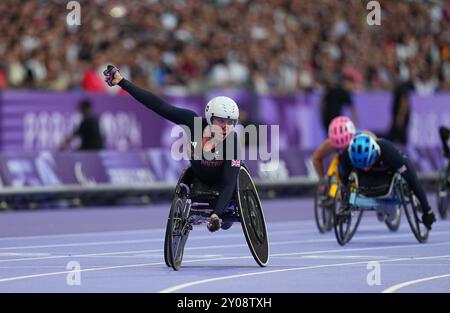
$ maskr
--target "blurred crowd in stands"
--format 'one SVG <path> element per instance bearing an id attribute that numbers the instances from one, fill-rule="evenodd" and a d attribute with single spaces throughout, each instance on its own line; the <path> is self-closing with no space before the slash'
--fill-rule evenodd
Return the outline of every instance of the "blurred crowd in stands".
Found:
<path id="1" fill-rule="evenodd" d="M 393 90 L 395 85 L 403 81 L 413 81 L 417 92 L 428 94 L 443 90 L 450 90 L 450 1 L 432 0 L 381 0 L 381 26 L 367 24 L 366 0 L 160 0 L 81 0 L 81 25 L 70 26 L 66 24 L 68 0 L 43 1 L 1 0 L 0 8 L 0 89 L 87 90 L 97 92 L 109 92 L 100 74 L 109 62 L 119 67 L 124 76 L 144 87 L 156 91 L 191 93 L 199 93 L 212 88 L 235 88 L 252 90 L 261 94 L 276 94 L 310 90 L 323 90 L 329 81 L 350 80 L 352 91 L 371 90 Z"/>

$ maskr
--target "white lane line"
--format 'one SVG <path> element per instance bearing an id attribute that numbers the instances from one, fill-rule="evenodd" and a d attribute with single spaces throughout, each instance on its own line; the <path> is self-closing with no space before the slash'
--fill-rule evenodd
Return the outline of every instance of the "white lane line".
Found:
<path id="1" fill-rule="evenodd" d="M 400 249 L 405 248 L 424 247 L 424 244 L 416 243 L 418 244 L 397 245 L 378 247 L 371 247 L 361 248 L 347 249 L 343 250 L 342 248 L 340 249 L 321 250 L 304 252 L 282 253 L 270 256 L 275 258 L 280 257 L 299 255 L 301 256 L 304 255 L 318 254 L 329 253 L 338 253 L 343 252 L 348 253 L 364 251 L 380 250 L 389 249 Z M 450 245 L 450 242 L 443 243 L 433 243 L 427 244 L 427 247 L 432 246 L 443 246 Z"/>
<path id="2" fill-rule="evenodd" d="M 254 276 L 270 274 L 286 272 L 306 270 L 326 268 L 339 267 L 357 265 L 367 264 L 367 261 L 362 261 L 358 262 L 339 263 L 322 265 L 312 266 L 308 266 L 292 268 L 281 269 L 275 270 L 270 270 L 255 272 L 239 274 L 217 277 L 207 279 L 199 280 L 173 286 L 162 290 L 157 293 L 171 293 L 179 290 L 198 285 L 219 281 L 234 279 L 238 278 Z M 384 262 L 411 261 L 427 259 L 437 259 L 450 256 L 448 254 L 443 256 L 432 256 L 417 258 L 400 258 L 394 259 L 378 260 L 379 263 Z"/>
<path id="3" fill-rule="evenodd" d="M 0 241 L 25 240 L 41 239 L 48 238 L 52 239 L 54 238 L 77 237 L 93 236 L 120 235 L 135 234 L 156 233 L 160 232 L 164 234 L 166 228 L 161 228 L 153 229 L 147 228 L 149 229 L 124 230 L 110 231 L 92 232 L 74 233 L 60 234 L 42 235 L 20 236 L 16 236 L 6 237 L 0 238 Z M 312 221 L 308 220 L 302 221 L 273 222 L 269 223 L 269 228 L 281 228 L 286 229 L 286 227 L 300 227 L 307 226 L 309 227 Z"/>
<path id="4" fill-rule="evenodd" d="M 93 257 L 109 255 L 115 255 L 131 253 L 154 252 L 161 252 L 164 250 L 159 248 L 160 249 L 142 250 L 137 250 L 101 253 L 84 254 L 64 255 L 56 255 L 44 257 L 9 259 L 0 260 L 0 263 L 11 262 L 56 259 L 75 257 Z M 408 244 L 406 245 L 397 245 L 377 247 L 359 248 L 350 249 L 341 247 L 337 249 L 329 250 L 325 253 L 332 252 L 360 251 L 384 249 L 385 248 L 392 248 L 415 247 L 417 246 L 426 247 L 422 244 Z M 281 241 L 271 242 L 271 246 L 296 244 L 309 243 L 320 243 L 335 242 L 335 239 L 309 239 L 307 240 Z M 391 235 L 379 236 L 368 236 L 358 238 L 361 240 L 369 240 L 383 238 L 393 238 L 412 236 L 409 234 L 389 234 Z M 227 245 L 221 245 L 221 248 L 232 248 L 247 247 L 247 244 L 231 244 Z M 198 250 L 209 249 L 213 246 L 200 246 L 196 247 L 188 247 L 184 250 Z M 442 243 L 429 243 L 425 246 L 432 246 L 449 245 L 450 243 L 446 242 Z M 319 250 L 317 251 L 305 252 L 306 254 L 319 253 L 325 250 Z M 448 232 L 441 232 L 434 235 L 444 235 Z"/>
<path id="5" fill-rule="evenodd" d="M 164 233 L 164 229 L 159 228 L 157 229 L 147 229 L 125 230 L 110 231 L 96 232 L 70 233 L 66 234 L 60 234 L 42 235 L 20 236 L 16 236 L 6 237 L 0 238 L 0 241 L 5 241 L 26 240 L 43 239 L 47 238 L 51 239 L 55 238 L 75 237 L 96 236 L 123 235 L 132 234 L 149 233 L 160 232 Z"/>
<path id="6" fill-rule="evenodd" d="M 71 272 L 69 271 L 62 271 L 60 272 L 55 272 L 45 273 L 30 275 L 18 276 L 0 279 L 0 283 L 3 282 L 8 282 L 26 279 L 32 278 L 43 277 L 62 275 L 65 275 Z M 122 268 L 131 268 L 148 266 L 155 265 L 161 265 L 165 263 L 144 263 L 142 264 L 135 264 L 116 266 L 97 268 L 81 269 L 77 272 L 87 272 L 105 270 L 109 270 Z"/>
<path id="7" fill-rule="evenodd" d="M 51 254 L 49 253 L 30 253 L 24 252 L 26 253 L 7 252 L 2 252 L 4 253 L 0 253 L 0 257 L 38 257 L 51 256 Z"/>
<path id="8" fill-rule="evenodd" d="M 393 293 L 405 287 L 418 284 L 429 281 L 434 280 L 450 277 L 450 274 L 445 274 L 443 275 L 431 276 L 419 279 L 408 281 L 394 285 L 382 291 L 382 293 Z M 447 290 L 443 292 L 449 292 L 450 290 Z"/>
<path id="9" fill-rule="evenodd" d="M 113 269 L 128 268 L 144 267 L 148 266 L 165 265 L 165 262 L 159 262 L 155 263 L 146 263 L 123 265 L 107 267 L 100 267 L 84 269 L 81 269 L 77 272 L 87 272 L 107 270 Z M 31 278 L 42 277 L 54 276 L 67 274 L 73 271 L 62 271 L 60 272 L 54 272 L 37 274 L 20 276 L 5 278 L 0 278 L 0 283 L 27 279 Z M 188 260 L 182 263 L 192 263 L 210 261 L 232 260 L 243 259 L 252 259 L 252 256 L 239 256 L 237 257 L 225 257 L 205 259 L 195 260 Z"/>
<path id="10" fill-rule="evenodd" d="M 37 260 L 57 259 L 73 257 L 93 257 L 109 255 L 117 255 L 130 253 L 155 252 L 162 252 L 164 249 L 153 249 L 149 250 L 137 250 L 113 252 L 100 253 L 65 255 L 56 255 L 45 257 L 9 259 L 0 260 L 0 263 Z M 434 246 L 449 245 L 448 241 L 443 243 L 428 243 L 424 246 L 424 244 L 415 244 L 397 245 L 376 247 L 360 248 L 356 248 L 352 249 L 340 247 L 341 248 L 330 250 L 325 250 L 326 253 L 333 252 L 359 251 L 374 250 L 379 250 L 393 248 L 401 248 L 410 247 L 408 248 L 419 246 L 424 247 Z M 271 246 L 308 243 L 320 243 L 335 242 L 335 239 L 309 239 L 307 240 L 281 241 L 275 242 L 271 242 Z M 373 236 L 359 237 L 359 240 L 369 240 L 385 238 L 391 238 L 408 237 L 412 234 L 389 234 L 391 235 L 377 236 Z M 221 245 L 221 248 L 232 248 L 247 247 L 247 244 L 231 244 L 227 245 Z M 197 247 L 188 247 L 184 250 L 198 250 L 209 249 L 213 246 L 201 246 Z M 322 253 L 322 250 L 306 252 L 306 254 L 317 253 Z M 433 235 L 444 235 L 450 232 L 438 232 Z M 292 255 L 288 253 L 287 256 Z M 298 255 L 296 252 L 294 255 Z"/>
<path id="11" fill-rule="evenodd" d="M 158 249 L 144 250 L 119 251 L 117 252 L 96 253 L 84 254 L 62 255 L 57 255 L 41 257 L 12 259 L 8 259 L 0 260 L 0 263 L 11 262 L 38 260 L 59 259 L 63 258 L 86 257 L 111 256 L 117 255 L 134 253 L 159 252 L 163 252 L 163 249 L 159 248 Z M 220 245 L 221 249 L 224 248 L 232 248 L 247 247 L 247 244 L 229 244 L 227 245 Z M 215 246 L 206 245 L 208 246 L 186 247 L 185 250 L 199 250 L 210 249 Z M 273 242 L 272 245 L 286 245 L 294 243 L 300 243 L 303 241 L 281 241 L 279 242 Z"/>
<path id="12" fill-rule="evenodd" d="M 369 248 L 352 249 L 342 250 L 323 250 L 307 252 L 288 253 L 272 254 L 271 257 L 285 256 L 290 255 L 298 255 L 323 253 L 340 251 L 373 250 L 396 248 L 411 247 L 411 245 L 405 245 L 403 246 L 393 246 Z M 104 267 L 100 267 L 84 269 L 81 269 L 80 272 L 88 272 L 114 269 L 127 268 L 131 268 L 148 266 L 165 265 L 164 261 L 156 263 L 145 263 Z M 37 274 L 2 278 L 0 279 L 0 283 L 27 279 L 32 278 L 54 276 L 67 274 L 72 271 L 63 271 L 61 272 L 54 272 Z M 252 256 L 239 256 L 235 257 L 224 257 L 207 259 L 193 260 L 187 260 L 182 263 L 189 263 L 213 261 L 233 260 L 244 259 L 252 259 Z M 446 256 L 441 256 L 414 258 L 408 257 L 386 260 L 386 262 L 395 260 L 402 261 L 413 261 L 423 259 L 450 257 L 450 255 L 444 255 Z M 344 263 L 349 265 L 358 264 L 367 264 L 367 261 L 363 262 Z M 444 243 L 428 244 L 431 245 L 439 245 L 450 244 L 450 243 Z M 330 265 L 322 265 L 319 267 L 330 267 Z M 415 244 L 414 246 L 423 246 L 423 244 Z M 311 268 L 316 268 L 316 266 L 312 266 Z"/>
<path id="13" fill-rule="evenodd" d="M 450 267 L 450 263 L 446 262 L 447 263 L 428 262 L 421 262 L 423 263 L 411 264 L 400 263 L 396 264 L 389 264 L 389 266 L 397 266 L 402 267 L 406 266 L 411 267 L 422 267 L 431 266 Z M 442 261 L 448 261 L 448 259 L 444 258 L 443 257 Z"/>
<path id="14" fill-rule="evenodd" d="M 395 257 L 383 256 L 363 255 L 306 255 L 301 257 L 303 259 L 367 259 L 371 260 L 386 259 L 392 259 Z M 296 259 L 289 256 L 282 257 L 282 256 L 278 258 L 289 258 Z"/>
<path id="15" fill-rule="evenodd" d="M 127 240 L 105 241 L 88 242 L 76 243 L 55 244 L 45 245 L 41 245 L 23 246 L 5 247 L 1 247 L 0 250 L 21 250 L 28 249 L 51 248 L 66 247 L 89 246 L 106 245 L 125 244 L 136 243 L 157 242 L 162 240 L 160 239 L 134 239 L 132 240 Z"/>
<path id="16" fill-rule="evenodd" d="M 138 243 L 159 242 L 163 242 L 165 238 L 154 238 L 152 239 L 135 239 L 125 240 L 103 241 L 86 242 L 66 243 L 55 244 L 41 245 L 17 246 L 7 247 L 0 247 L 0 250 L 11 250 L 32 249 L 47 248 L 70 247 L 85 246 L 108 245 L 121 244 Z M 239 238 L 243 237 L 243 233 L 234 233 L 230 234 L 225 234 L 218 237 L 214 237 L 211 233 L 210 235 L 196 236 L 192 236 L 189 240 L 202 240 L 206 239 L 210 240 L 214 238 L 216 240 L 220 239 Z M 279 235 L 294 234 L 301 234 L 310 232 L 310 230 L 306 231 L 298 230 L 284 230 L 280 231 L 274 231 L 269 234 L 277 236 Z"/>
<path id="17" fill-rule="evenodd" d="M 371 260 L 384 259 L 398 259 L 393 257 L 372 256 L 370 255 L 362 257 L 356 256 L 350 256 L 342 258 L 338 256 L 326 257 L 316 256 L 312 255 L 311 258 L 318 259 L 353 259 L 351 258 L 360 259 L 367 259 Z M 17 269 L 28 268 L 32 269 L 43 268 L 61 268 L 61 265 L 29 265 L 19 266 L 13 265 L 11 266 L 0 266 L 0 269 Z M 413 264 L 407 263 L 389 264 L 389 266 L 412 266 L 423 267 L 424 265 L 449 267 L 450 265 L 449 263 L 438 263 L 434 262 L 432 263 L 423 263 Z M 206 262 L 210 258 L 217 258 L 221 257 L 225 258 L 224 255 L 205 255 L 184 255 L 184 263 L 189 263 L 188 259 L 205 259 Z M 112 256 L 115 258 L 150 258 L 161 259 L 161 254 L 146 254 L 144 255 L 122 256 Z M 276 255 L 275 258 L 285 259 L 289 259 L 290 257 Z M 301 258 L 308 259 L 311 257 L 309 256 L 302 256 Z M 107 258 L 111 258 L 111 256 L 99 256 L 99 258 L 103 257 Z M 94 268 L 102 266 L 100 265 L 96 266 L 92 265 L 90 266 Z M 299 258 L 291 258 L 299 260 Z M 242 257 L 245 258 L 251 258 L 249 257 Z M 443 257 L 442 259 L 448 259 Z M 231 259 L 234 257 L 230 257 Z"/>
<path id="18" fill-rule="evenodd" d="M 160 252 L 164 250 L 162 249 L 157 249 L 153 250 L 140 250 L 122 251 L 114 252 L 100 253 L 84 254 L 62 255 L 54 255 L 46 257 L 27 258 L 11 259 L 0 260 L 0 263 L 13 262 L 37 260 L 59 259 L 65 258 L 86 257 L 94 257 L 111 256 L 125 254 L 135 253 L 156 252 Z"/>
<path id="19" fill-rule="evenodd" d="M 0 250 L 12 250 L 31 249 L 48 248 L 69 247 L 84 246 L 107 245 L 122 244 L 139 243 L 158 242 L 162 242 L 165 240 L 162 238 L 155 238 L 153 239 L 140 239 L 126 240 L 104 241 L 90 242 L 70 243 L 43 245 L 18 246 L 10 247 L 1 247 Z M 355 240 L 364 240 L 366 237 L 371 239 L 376 238 L 384 239 L 382 238 L 395 238 L 399 237 L 410 236 L 410 234 L 392 234 L 390 233 L 386 235 L 382 235 L 363 237 L 355 237 Z M 284 230 L 282 231 L 275 231 L 269 232 L 269 236 L 275 235 L 290 234 L 300 234 L 309 233 L 311 230 Z M 332 242 L 336 240 L 330 239 L 311 239 L 308 241 L 302 241 L 302 243 L 306 243 L 311 242 L 311 243 L 324 242 Z M 191 240 L 199 240 L 216 238 L 210 234 L 203 236 L 195 236 L 191 237 Z M 234 234 L 227 234 L 221 235 L 218 239 L 238 237 L 242 237 L 242 233 L 236 233 Z M 433 236 L 437 235 L 441 235 L 450 234 L 450 231 L 441 231 L 439 232 L 432 232 Z"/>
<path id="20" fill-rule="evenodd" d="M 145 234 L 162 233 L 163 236 L 166 228 L 159 228 L 157 229 L 143 229 L 129 230 L 107 231 L 98 232 L 76 233 L 46 235 L 21 236 L 13 237 L 6 237 L 0 238 L 0 242 L 3 241 L 26 240 L 43 239 L 47 238 L 52 239 L 54 238 L 77 237 L 104 236 L 111 235 Z M 268 223 L 268 228 L 269 232 L 274 231 L 278 228 L 286 229 L 286 227 L 291 227 L 300 228 L 307 227 L 307 230 L 298 230 L 304 233 L 319 234 L 311 220 L 304 220 L 302 221 L 272 222 Z M 380 223 L 376 221 L 368 220 L 366 224 L 363 224 L 359 227 L 361 232 L 374 230 L 384 230 Z M 240 227 L 238 222 L 236 227 Z"/>

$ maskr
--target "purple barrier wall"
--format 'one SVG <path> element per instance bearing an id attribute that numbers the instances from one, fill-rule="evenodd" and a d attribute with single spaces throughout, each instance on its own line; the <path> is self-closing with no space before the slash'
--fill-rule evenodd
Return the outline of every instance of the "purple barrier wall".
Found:
<path id="1" fill-rule="evenodd" d="M 155 182 L 176 182 L 184 169 L 188 165 L 188 161 L 177 161 L 173 159 L 167 149 L 150 149 L 146 151 L 123 152 L 111 151 L 104 151 L 97 153 L 52 153 L 48 151 L 32 152 L 6 152 L 0 154 L 0 181 L 3 186 L 23 187 L 52 186 L 67 184 L 92 185 L 99 183 L 107 183 L 115 185 L 130 184 L 151 184 Z M 267 171 L 269 163 L 260 161 L 245 161 L 253 177 L 269 181 L 281 181 L 294 176 L 309 176 L 314 174 L 310 160 L 311 151 L 295 149 L 281 151 L 278 166 L 273 170 Z M 431 149 L 408 149 L 408 154 L 419 172 L 426 173 L 440 170 L 443 164 L 442 154 Z"/>
<path id="2" fill-rule="evenodd" d="M 170 135 L 173 124 L 164 120 L 128 96 L 117 96 L 76 93 L 16 92 L 5 92 L 0 95 L 0 151 L 21 151 L 54 150 L 67 134 L 79 123 L 80 117 L 76 110 L 78 102 L 85 97 L 91 99 L 95 107 L 95 112 L 100 116 L 102 131 L 105 137 L 107 149 L 126 151 L 152 147 L 169 147 L 174 140 Z M 192 109 L 201 115 L 207 99 L 219 94 L 228 95 L 236 99 L 242 109 L 249 113 L 250 118 L 265 124 L 273 124 L 280 125 L 280 148 L 284 150 L 292 148 L 313 149 L 326 137 L 321 125 L 318 107 L 321 95 L 314 93 L 277 96 L 258 96 L 240 91 L 227 91 L 225 92 L 212 92 L 204 96 L 165 96 L 167 100 L 174 105 Z M 439 125 L 450 125 L 450 94 L 438 94 L 433 96 L 422 97 L 416 95 L 412 97 L 412 114 L 410 131 L 410 147 L 427 148 L 440 146 L 437 129 Z M 386 133 L 390 125 L 391 94 L 384 92 L 355 94 L 354 99 L 360 118 L 359 128 L 368 129 L 380 133 Z"/>
<path id="3" fill-rule="evenodd" d="M 441 147 L 441 142 L 438 133 L 438 127 L 442 125 L 450 128 L 450 94 L 446 93 L 442 93 L 433 96 L 423 97 L 415 95 L 412 99 L 412 110 L 410 127 L 409 132 L 409 145 L 413 147 L 424 148 L 428 148 Z"/>
<path id="4" fill-rule="evenodd" d="M 89 185 L 99 183 L 122 184 L 151 184 L 155 182 L 176 182 L 184 169 L 188 165 L 188 161 L 175 161 L 166 149 L 150 149 L 146 151 L 123 152 L 111 151 L 104 151 L 97 153 L 52 153 L 48 151 L 32 152 L 10 152 L 0 154 L 0 173 L 1 181 L 4 186 L 22 187 L 27 186 L 55 186 L 67 184 Z M 267 180 L 282 180 L 291 176 L 308 175 L 307 165 L 310 153 L 294 149 L 280 152 L 279 166 L 275 170 L 267 171 L 268 163 L 259 161 L 245 161 L 253 176 Z"/>
<path id="5" fill-rule="evenodd" d="M 44 149 L 53 150 L 59 145 L 66 135 L 72 132 L 81 119 L 77 111 L 77 105 L 81 99 L 87 98 L 93 101 L 95 113 L 100 114 L 102 131 L 105 136 L 107 147 L 120 150 L 137 149 L 142 147 L 161 146 L 162 131 L 164 131 L 165 121 L 150 112 L 144 107 L 129 97 L 75 93 L 5 92 L 2 96 L 0 120 L 0 138 L 1 150 L 26 150 L 30 151 Z"/>

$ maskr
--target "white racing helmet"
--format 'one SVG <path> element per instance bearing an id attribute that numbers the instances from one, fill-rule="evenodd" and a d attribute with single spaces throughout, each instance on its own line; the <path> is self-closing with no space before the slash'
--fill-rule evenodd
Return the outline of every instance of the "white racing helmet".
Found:
<path id="1" fill-rule="evenodd" d="M 230 119 L 238 121 L 239 117 L 239 109 L 235 101 L 229 97 L 223 96 L 215 97 L 209 101 L 205 108 L 205 116 L 208 124 L 212 125 L 212 117 L 217 117 Z"/>

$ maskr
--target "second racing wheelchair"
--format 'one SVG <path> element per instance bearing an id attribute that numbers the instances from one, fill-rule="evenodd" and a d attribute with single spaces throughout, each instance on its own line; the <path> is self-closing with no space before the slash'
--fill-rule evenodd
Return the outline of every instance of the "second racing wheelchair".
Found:
<path id="1" fill-rule="evenodd" d="M 391 172 L 385 173 L 371 174 L 370 179 L 374 179 L 375 174 L 380 176 L 375 178 L 376 180 L 385 182 L 375 187 L 369 185 L 365 176 L 359 178 L 356 172 L 352 172 L 349 178 L 349 183 L 346 188 L 341 185 L 340 195 L 342 196 L 340 207 L 336 212 L 334 227 L 336 238 L 340 245 L 344 245 L 351 240 L 357 229 L 362 216 L 363 212 L 367 210 L 374 210 L 379 214 L 384 215 L 386 219 L 386 223 L 391 230 L 395 230 L 399 228 L 402 206 L 406 216 L 411 230 L 419 243 L 423 243 L 427 241 L 429 233 L 428 228 L 424 225 L 419 216 L 422 214 L 422 209 L 418 200 L 404 179 L 400 174 Z"/>
<path id="2" fill-rule="evenodd" d="M 439 176 L 437 184 L 437 203 L 438 211 L 440 216 L 444 221 L 448 217 L 450 210 L 449 202 L 450 198 L 450 191 L 449 193 L 450 185 L 450 161 L 446 168 L 445 168 L 439 172 Z"/>
<path id="3" fill-rule="evenodd" d="M 333 229 L 335 212 L 342 194 L 341 191 L 341 181 L 338 168 L 339 168 L 339 156 L 336 156 L 331 162 L 328 168 L 325 185 L 323 187 L 318 186 L 315 194 L 314 213 L 317 227 L 320 233 L 324 233 Z M 390 231 L 398 231 L 401 220 L 401 211 L 398 205 L 395 210 L 387 209 L 387 212 L 381 208 L 378 209 L 378 214 L 380 222 L 384 222 Z M 354 213 L 353 217 L 354 227 L 349 228 L 355 231 L 363 215 L 362 211 L 358 213 Z M 351 190 L 355 190 L 355 185 L 350 185 Z M 381 191 L 387 186 L 381 186 Z M 354 235 L 350 231 L 349 235 Z M 375 190 L 375 193 L 380 192 Z"/>

